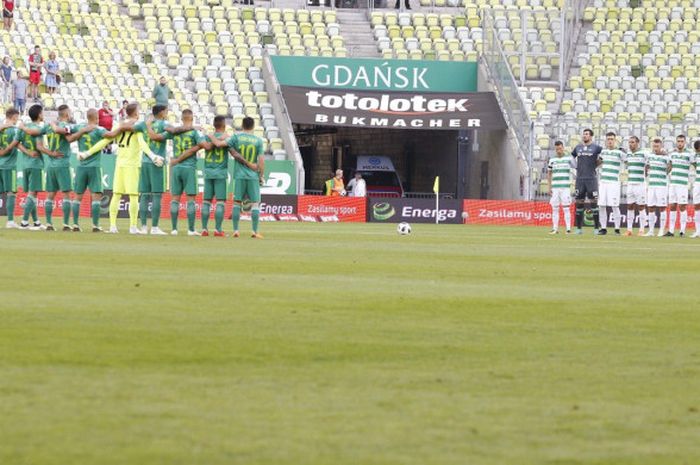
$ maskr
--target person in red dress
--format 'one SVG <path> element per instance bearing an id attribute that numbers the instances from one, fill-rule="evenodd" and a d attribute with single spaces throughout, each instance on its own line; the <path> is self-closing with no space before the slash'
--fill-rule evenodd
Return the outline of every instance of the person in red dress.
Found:
<path id="1" fill-rule="evenodd" d="M 3 21 L 4 29 L 9 30 L 12 28 L 13 22 L 13 17 L 15 4 L 15 0 L 3 0 Z"/>
<path id="2" fill-rule="evenodd" d="M 34 53 L 29 56 L 29 67 L 30 95 L 35 101 L 38 100 L 38 95 L 39 85 L 41 81 L 41 72 L 44 62 L 39 46 L 35 46 Z"/>
<path id="3" fill-rule="evenodd" d="M 108 131 L 112 130 L 115 115 L 113 110 L 111 108 L 108 101 L 104 101 L 102 107 L 98 112 L 98 125 Z M 104 153 L 112 154 L 111 146 L 113 145 L 111 144 L 104 148 Z"/>

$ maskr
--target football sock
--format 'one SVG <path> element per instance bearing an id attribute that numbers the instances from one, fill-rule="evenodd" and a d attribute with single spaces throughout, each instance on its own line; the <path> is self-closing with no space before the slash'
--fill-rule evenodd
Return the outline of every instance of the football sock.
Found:
<path id="1" fill-rule="evenodd" d="M 158 227 L 161 214 L 161 210 L 162 194 L 160 193 L 153 193 L 152 196 L 152 205 L 151 209 L 152 223 L 152 227 Z"/>
<path id="2" fill-rule="evenodd" d="M 556 206 L 552 208 L 552 218 L 553 230 L 558 230 L 560 214 L 559 213 L 559 206 Z"/>
<path id="3" fill-rule="evenodd" d="M 252 225 L 252 229 L 254 233 L 258 233 L 259 219 L 260 213 L 259 208 L 253 208 L 251 213 Z"/>
<path id="4" fill-rule="evenodd" d="M 674 233 L 675 231 L 675 227 L 677 219 L 677 210 L 676 212 L 675 210 L 670 212 L 670 215 L 668 228 L 669 232 Z"/>
<path id="5" fill-rule="evenodd" d="M 111 201 L 110 200 L 109 212 L 110 228 L 116 228 L 117 220 L 118 213 L 121 200 L 121 194 L 113 194 Z"/>
<path id="6" fill-rule="evenodd" d="M 187 203 L 187 208 L 188 230 L 190 231 L 195 231 L 196 209 L 195 200 L 189 200 Z"/>
<path id="7" fill-rule="evenodd" d="M 210 214 L 211 203 L 208 201 L 203 201 L 201 214 L 202 228 L 204 230 L 208 230 L 208 225 Z"/>
<path id="8" fill-rule="evenodd" d="M 239 204 L 235 204 L 233 208 L 233 227 L 234 231 L 238 231 L 239 229 L 239 224 L 241 212 L 241 207 Z"/>
<path id="9" fill-rule="evenodd" d="M 91 204 L 91 212 L 92 224 L 95 226 L 99 226 L 99 221 L 101 209 L 101 202 L 96 200 L 93 200 Z"/>
<path id="10" fill-rule="evenodd" d="M 597 205 L 591 207 L 592 213 L 593 213 L 594 225 L 596 229 L 600 229 L 601 225 L 600 220 L 600 214 L 599 209 Z"/>
<path id="11" fill-rule="evenodd" d="M 45 203 L 45 212 L 46 220 L 47 224 L 52 224 L 52 217 L 54 204 L 53 200 L 46 200 Z"/>
<path id="12" fill-rule="evenodd" d="M 79 224 L 80 207 L 81 203 L 81 202 L 77 200 L 73 200 L 72 204 L 73 224 Z"/>
<path id="13" fill-rule="evenodd" d="M 698 231 L 700 228 L 700 208 L 698 208 L 695 212 L 694 216 L 695 222 L 694 226 L 696 231 Z"/>
<path id="14" fill-rule="evenodd" d="M 606 229 L 607 227 L 608 222 L 607 207 L 601 207 L 599 211 L 600 223 L 602 229 Z"/>
<path id="15" fill-rule="evenodd" d="M 68 225 L 70 222 L 70 218 L 72 210 L 72 201 L 64 197 L 62 200 L 63 223 L 63 224 Z"/>
<path id="16" fill-rule="evenodd" d="M 666 211 L 662 211 L 660 214 L 660 231 L 662 232 L 665 230 L 667 221 L 667 213 Z"/>
<path id="17" fill-rule="evenodd" d="M 224 219 L 225 211 L 225 203 L 221 202 L 217 202 L 216 206 L 215 215 L 215 223 L 216 231 L 222 231 L 222 224 Z"/>
<path id="18" fill-rule="evenodd" d="M 147 224 L 148 209 L 148 205 L 150 194 L 141 194 L 139 201 L 139 212 L 140 222 L 141 226 L 146 226 Z"/>
<path id="19" fill-rule="evenodd" d="M 682 211 L 680 215 L 680 232 L 684 234 L 685 234 L 686 230 L 687 223 L 688 217 L 687 211 Z"/>
<path id="20" fill-rule="evenodd" d="M 642 208 L 639 212 L 639 224 L 640 230 L 644 230 L 647 225 L 647 213 L 646 209 Z"/>
<path id="21" fill-rule="evenodd" d="M 33 198 L 33 202 L 31 212 L 30 212 L 34 223 L 38 223 L 38 213 L 37 206 L 38 202 L 36 198 Z"/>
<path id="22" fill-rule="evenodd" d="M 138 225 L 139 203 L 139 198 L 138 194 L 134 195 L 129 195 L 129 207 L 130 223 L 130 227 L 135 227 Z"/>
<path id="23" fill-rule="evenodd" d="M 613 207 L 612 210 L 615 230 L 619 230 L 621 225 L 621 215 L 619 207 Z"/>
<path id="24" fill-rule="evenodd" d="M 15 200 L 16 198 L 14 194 L 8 194 L 7 197 L 7 215 L 8 221 L 14 221 Z"/>
<path id="25" fill-rule="evenodd" d="M 564 217 L 565 221 L 566 229 L 568 232 L 571 228 L 571 210 L 570 206 L 566 206 L 564 209 Z"/>
<path id="26" fill-rule="evenodd" d="M 634 211 L 631 207 L 628 207 L 626 217 L 627 228 L 630 232 L 633 228 L 633 224 L 635 216 L 635 212 Z M 640 224 L 641 222 L 641 215 L 640 217 Z"/>
<path id="27" fill-rule="evenodd" d="M 657 216 L 655 212 L 654 213 L 653 211 L 648 213 L 649 231 L 653 233 L 656 223 Z"/>
<path id="28" fill-rule="evenodd" d="M 32 215 L 35 203 L 35 200 L 33 196 L 29 195 L 28 194 L 25 201 L 25 205 L 23 215 L 23 220 L 25 223 L 28 222 L 30 215 Z M 36 223 L 36 218 L 34 220 Z"/>
<path id="29" fill-rule="evenodd" d="M 177 200 L 172 200 L 170 204 L 170 210 L 171 220 L 172 230 L 177 230 L 178 217 L 179 211 L 179 201 Z"/>
<path id="30" fill-rule="evenodd" d="M 584 208 L 581 206 L 576 205 L 576 215 L 575 219 L 576 227 L 580 229 L 581 227 L 582 229 L 583 220 Z"/>

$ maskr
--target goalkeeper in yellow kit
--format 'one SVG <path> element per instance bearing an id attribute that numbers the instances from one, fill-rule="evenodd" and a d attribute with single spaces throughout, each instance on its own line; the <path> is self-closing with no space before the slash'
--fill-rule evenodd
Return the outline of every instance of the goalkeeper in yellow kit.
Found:
<path id="1" fill-rule="evenodd" d="M 142 153 L 146 154 L 157 166 L 163 166 L 164 158 L 153 153 L 146 142 L 142 132 L 134 131 L 133 127 L 138 119 L 138 105 L 133 103 L 126 106 L 127 119 L 118 128 L 119 133 L 114 140 L 118 143 L 118 147 L 113 184 L 113 194 L 110 204 L 109 212 L 110 224 L 110 233 L 118 233 L 116 222 L 122 195 L 129 195 L 130 234 L 141 234 L 137 226 L 139 205 L 138 192 Z M 79 158 L 87 157 L 101 150 L 113 140 L 104 139 L 96 144 L 85 154 L 80 154 Z"/>

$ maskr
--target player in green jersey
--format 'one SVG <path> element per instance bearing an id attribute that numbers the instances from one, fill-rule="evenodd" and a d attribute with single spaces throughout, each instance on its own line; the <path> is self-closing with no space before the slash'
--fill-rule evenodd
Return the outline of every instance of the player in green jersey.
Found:
<path id="1" fill-rule="evenodd" d="M 44 190 L 43 183 L 43 172 L 44 164 L 42 153 L 52 157 L 58 155 L 46 147 L 43 142 L 43 136 L 51 130 L 50 126 L 43 123 L 43 109 L 41 105 L 34 105 L 27 111 L 32 122 L 26 126 L 20 126 L 17 136 L 18 143 L 17 148 L 24 154 L 22 175 L 23 179 L 23 190 L 27 193 L 22 221 L 20 225 L 21 229 L 38 230 L 47 228 L 38 221 L 37 210 L 37 194 Z M 33 220 L 33 226 L 28 225 L 30 216 Z"/>
<path id="2" fill-rule="evenodd" d="M 264 171 L 263 140 L 253 134 L 255 124 L 253 118 L 245 117 L 242 122 L 242 132 L 233 135 L 225 142 L 235 160 L 234 171 L 234 180 L 233 237 L 240 237 L 239 224 L 243 200 L 248 199 L 251 203 L 252 237 L 261 239 L 263 236 L 258 232 L 259 220 L 260 187 L 263 181 Z M 220 147 L 220 141 L 210 136 L 213 144 Z"/>
<path id="3" fill-rule="evenodd" d="M 171 169 L 171 183 L 170 187 L 171 199 L 170 210 L 173 236 L 178 234 L 177 228 L 180 200 L 183 192 L 187 197 L 188 236 L 197 236 L 201 235 L 195 230 L 196 208 L 195 199 L 197 194 L 196 155 L 197 151 L 201 149 L 204 139 L 198 131 L 193 127 L 193 114 L 191 110 L 187 109 L 182 112 L 182 120 L 184 131 L 173 136 L 173 158 L 170 163 Z"/>
<path id="4" fill-rule="evenodd" d="M 17 137 L 18 129 L 15 127 L 19 119 L 19 111 L 11 106 L 5 113 L 5 122 L 0 131 L 0 194 L 6 194 L 7 221 L 6 228 L 10 229 L 19 227 L 14 220 L 14 215 L 16 195 L 16 171 L 17 155 L 18 151 L 16 147 L 19 143 Z"/>
<path id="5" fill-rule="evenodd" d="M 571 233 L 571 188 L 572 176 L 575 169 L 573 158 L 568 154 L 565 153 L 563 142 L 556 140 L 555 145 L 556 157 L 552 157 L 548 163 L 548 178 L 551 195 L 550 204 L 552 208 L 552 217 L 553 227 L 550 234 L 558 234 L 559 225 L 560 219 L 559 212 L 560 206 L 564 213 L 566 231 L 567 235 Z"/>
<path id="6" fill-rule="evenodd" d="M 668 158 L 663 151 L 661 139 L 655 138 L 652 143 L 652 153 L 647 156 L 646 163 L 646 172 L 648 184 L 647 202 L 649 225 L 649 230 L 645 236 L 649 237 L 654 236 L 654 231 L 657 215 L 660 217 L 660 230 L 658 236 L 663 236 L 666 225 L 667 215 L 666 209 L 668 200 L 668 173 L 670 170 L 670 164 Z"/>
<path id="7" fill-rule="evenodd" d="M 686 150 L 686 139 L 685 135 L 678 135 L 676 138 L 676 149 L 669 154 L 669 160 L 671 167 L 669 179 L 669 202 L 670 212 L 668 230 L 664 236 L 670 237 L 674 236 L 676 223 L 678 217 L 677 210 L 680 210 L 680 237 L 684 237 L 687 225 L 687 213 L 686 209 L 689 199 L 690 171 L 691 165 L 695 162 L 694 154 Z"/>
<path id="8" fill-rule="evenodd" d="M 87 113 L 87 124 L 74 125 L 71 129 L 72 133 L 68 140 L 78 140 L 79 152 L 78 158 L 79 164 L 76 171 L 74 191 L 76 196 L 73 205 L 73 231 L 80 231 L 79 222 L 79 216 L 80 204 L 86 190 L 89 189 L 92 197 L 91 206 L 92 232 L 102 232 L 99 222 L 103 190 L 101 160 L 102 150 L 88 156 L 84 155 L 95 145 L 101 141 L 117 135 L 117 130 L 110 131 L 98 126 L 99 115 L 96 109 L 90 109 Z"/>
<path id="9" fill-rule="evenodd" d="M 626 156 L 624 152 L 616 147 L 617 143 L 615 132 L 608 132 L 606 135 L 606 148 L 601 151 L 600 157 L 602 161 L 600 169 L 599 197 L 598 202 L 601 227 L 599 231 L 599 235 L 603 235 L 607 234 L 607 227 L 608 221 L 607 208 L 611 207 L 613 218 L 615 235 L 620 235 L 621 213 L 619 207 L 620 203 L 621 187 L 620 175 L 624 161 Z"/>
<path id="10" fill-rule="evenodd" d="M 140 214 L 141 234 L 148 234 L 147 223 L 149 202 L 151 202 L 151 214 L 152 220 L 151 235 L 166 235 L 159 227 L 161 212 L 162 196 L 166 189 L 167 166 L 159 166 L 144 154 L 142 158 L 141 173 L 139 182 L 140 204 L 139 210 Z M 166 120 L 168 113 L 167 107 L 160 105 L 155 105 L 152 110 L 154 120 L 150 120 L 136 124 L 135 129 L 143 132 L 151 150 L 160 158 L 159 162 L 163 165 L 166 157 L 166 141 L 172 138 L 172 134 L 166 131 L 168 124 Z M 151 132 L 160 136 L 156 140 L 150 136 Z"/>
<path id="11" fill-rule="evenodd" d="M 646 224 L 646 194 L 645 175 L 646 153 L 640 146 L 640 139 L 636 136 L 631 136 L 628 142 L 629 152 L 626 158 L 626 164 L 628 176 L 627 181 L 627 190 L 626 194 L 627 202 L 627 227 L 626 236 L 632 236 L 633 225 L 635 217 L 639 217 L 639 236 L 643 236 Z"/>
<path id="12" fill-rule="evenodd" d="M 694 217 L 694 221 L 695 233 L 690 237 L 695 238 L 700 237 L 700 176 L 698 176 L 698 163 L 700 160 L 700 140 L 696 140 L 694 143 L 695 156 L 693 165 L 694 165 L 696 174 L 693 189 Z"/>
<path id="13" fill-rule="evenodd" d="M 211 200 L 216 199 L 215 216 L 215 237 L 224 237 L 222 226 L 224 217 L 227 192 L 228 164 L 229 154 L 226 146 L 216 147 L 212 142 L 212 137 L 206 136 L 203 145 L 205 150 L 204 171 L 204 192 L 201 216 L 202 222 L 202 236 L 209 236 L 208 223 L 210 216 Z M 225 116 L 220 115 L 214 118 L 214 138 L 221 139 L 226 138 L 225 129 L 226 131 Z"/>

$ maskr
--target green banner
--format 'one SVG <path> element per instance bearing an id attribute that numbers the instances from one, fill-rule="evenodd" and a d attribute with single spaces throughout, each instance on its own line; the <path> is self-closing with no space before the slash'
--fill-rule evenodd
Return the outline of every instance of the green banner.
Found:
<path id="1" fill-rule="evenodd" d="M 295 165 L 293 161 L 285 160 L 281 161 L 277 160 L 266 160 L 265 165 L 265 184 L 261 189 L 261 193 L 270 194 L 287 194 L 296 195 L 297 179 Z M 102 171 L 102 183 L 104 189 L 111 190 L 112 188 L 115 164 L 115 155 L 103 154 L 101 159 Z M 201 158 L 197 158 L 197 179 L 199 192 L 203 192 L 204 180 L 204 160 Z M 233 191 L 233 181 L 234 167 L 235 163 L 232 160 L 229 165 L 228 189 L 231 194 Z M 70 158 L 71 174 L 74 178 L 76 168 L 78 164 L 76 157 L 74 156 Z M 22 178 L 21 166 L 22 162 L 18 161 L 18 180 Z M 20 155 L 19 160 L 23 160 Z"/>
<path id="2" fill-rule="evenodd" d="M 477 92 L 478 64 L 473 62 L 464 62 L 374 59 L 280 56 L 270 57 L 280 86 L 315 87 L 330 89 L 344 89 L 407 92 L 439 92 L 446 93 Z"/>

